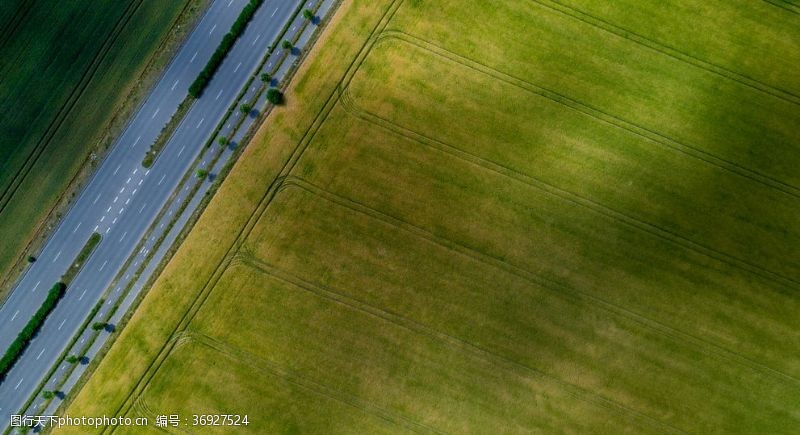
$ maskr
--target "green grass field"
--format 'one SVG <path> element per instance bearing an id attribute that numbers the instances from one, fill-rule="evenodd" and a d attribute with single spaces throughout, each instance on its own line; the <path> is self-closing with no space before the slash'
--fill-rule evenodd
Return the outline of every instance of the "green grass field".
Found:
<path id="1" fill-rule="evenodd" d="M 11 276 L 12 267 L 78 170 L 105 136 L 120 107 L 135 87 L 147 65 L 189 1 L 162 2 L 137 0 L 100 2 L 84 0 L 53 3 L 33 0 L 4 2 L 0 10 L 3 32 L 0 36 L 0 102 L 0 237 L 4 242 L 0 255 L 0 275 Z"/>
<path id="2" fill-rule="evenodd" d="M 287 106 L 272 113 L 89 382 L 66 410 L 70 415 L 249 414 L 248 432 L 345 432 L 796 433 L 800 426 L 800 366 L 795 349 L 799 347 L 800 213 L 800 123 L 799 31 L 789 2 L 678 2 L 670 7 L 657 1 L 501 1 L 346 1 L 287 93 Z"/>

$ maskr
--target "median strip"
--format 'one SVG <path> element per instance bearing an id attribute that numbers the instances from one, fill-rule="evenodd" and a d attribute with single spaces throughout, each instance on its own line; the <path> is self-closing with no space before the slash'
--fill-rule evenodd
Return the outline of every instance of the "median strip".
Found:
<path id="1" fill-rule="evenodd" d="M 150 168 L 158 155 L 174 132 L 188 111 L 194 101 L 193 97 L 186 97 L 180 104 L 177 109 L 168 122 L 163 128 L 155 142 L 151 145 L 149 150 L 146 153 L 141 164 L 145 168 Z"/>
<path id="2" fill-rule="evenodd" d="M 77 256 L 68 270 L 61 276 L 61 282 L 66 285 L 70 284 L 92 252 L 100 242 L 102 238 L 100 234 L 95 231 L 89 238 Z"/>

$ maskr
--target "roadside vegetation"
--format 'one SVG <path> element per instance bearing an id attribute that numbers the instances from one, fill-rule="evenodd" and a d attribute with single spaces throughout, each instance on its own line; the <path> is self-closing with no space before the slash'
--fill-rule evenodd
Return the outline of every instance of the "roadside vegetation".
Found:
<path id="1" fill-rule="evenodd" d="M 487 3 L 346 0 L 288 90 L 286 104 L 275 108 L 92 377 L 66 411 L 72 415 L 128 414 L 167 407 L 181 413 L 232 413 L 230 396 L 247 405 L 251 432 L 516 432 L 638 433 L 701 432 L 790 433 L 800 424 L 795 408 L 800 399 L 800 331 L 796 326 L 800 285 L 800 180 L 794 168 L 800 163 L 800 104 L 793 102 L 792 60 L 800 54 L 780 39 L 798 30 L 785 10 L 767 4 L 726 4 L 698 11 L 686 0 L 668 11 L 654 0 L 620 6 L 586 0 L 554 3 L 522 0 Z M 690 35 L 700 21 L 716 35 L 712 55 Z M 780 56 L 740 57 L 765 43 L 781 46 Z M 648 29 L 646 42 L 618 36 L 608 23 L 633 31 Z M 724 25 L 726 16 L 748 17 L 746 35 Z M 649 9 L 670 24 L 654 31 Z M 656 45 L 681 48 L 682 56 L 651 49 Z M 591 20 L 563 4 L 600 16 Z"/>
<path id="2" fill-rule="evenodd" d="M 26 348 L 30 342 L 63 295 L 66 289 L 66 285 L 60 281 L 54 285 L 49 291 L 46 299 L 18 335 L 0 359 L 0 383 L 2 381 Z"/>
<path id="3" fill-rule="evenodd" d="M 195 15 L 201 1 L 186 0 L 161 4 L 131 0 L 116 2 L 98 2 L 86 0 L 53 3 L 33 0 L 21 2 L 3 2 L 1 18 L 7 15 L 12 24 L 5 27 L 0 39 L 0 56 L 6 60 L 0 67 L 0 98 L 3 102 L 0 112 L 0 235 L 4 246 L 0 253 L 0 275 L 9 286 L 24 265 L 29 248 L 35 250 L 46 234 L 48 223 L 58 219 L 57 211 L 49 215 L 54 206 L 61 204 L 60 211 L 71 198 L 66 188 L 92 165 L 91 153 L 109 144 L 141 92 L 139 83 L 149 83 L 162 54 L 169 54 L 170 35 L 182 32 L 172 27 L 179 21 Z"/>
<path id="4" fill-rule="evenodd" d="M 231 27 L 230 31 L 226 33 L 204 68 L 190 86 L 188 91 L 190 96 L 197 99 L 202 93 L 209 81 L 213 78 L 214 74 L 221 64 L 236 41 L 243 32 L 263 0 L 250 0 Z"/>

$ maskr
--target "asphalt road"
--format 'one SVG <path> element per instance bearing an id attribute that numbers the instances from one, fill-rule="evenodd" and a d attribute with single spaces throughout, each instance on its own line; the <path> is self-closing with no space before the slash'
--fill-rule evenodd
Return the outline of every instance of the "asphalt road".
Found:
<path id="1" fill-rule="evenodd" d="M 245 4 L 247 0 L 215 0 L 191 34 L 135 116 L 38 256 L 38 261 L 31 266 L 0 310 L 0 349 L 5 350 L 42 302 L 48 290 L 68 268 L 92 232 L 97 230 L 103 238 L 37 336 L 0 386 L 0 425 L 7 426 L 11 414 L 17 413 L 38 385 L 118 272 L 198 154 L 222 117 L 298 5 L 297 0 L 265 0 L 201 97 L 197 100 L 148 171 L 141 166 L 142 158 L 185 96 L 187 87 L 196 76 Z"/>

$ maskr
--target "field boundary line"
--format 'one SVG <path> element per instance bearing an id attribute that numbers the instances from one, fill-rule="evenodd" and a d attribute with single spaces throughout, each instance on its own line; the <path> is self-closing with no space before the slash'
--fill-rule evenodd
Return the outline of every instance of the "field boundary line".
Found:
<path id="1" fill-rule="evenodd" d="M 354 117 L 389 131 L 395 134 L 439 151 L 461 160 L 512 179 L 566 201 L 573 203 L 631 227 L 740 270 L 745 271 L 788 289 L 797 290 L 800 283 L 792 278 L 690 239 L 674 231 L 629 215 L 586 197 L 561 188 L 535 177 L 502 164 L 465 151 L 457 147 L 402 126 L 365 110 L 356 105 L 346 89 L 341 100 L 343 109 Z"/>
<path id="2" fill-rule="evenodd" d="M 644 138 L 692 158 L 697 159 L 773 189 L 800 201 L 800 188 L 793 185 L 721 157 L 692 145 L 681 143 L 661 133 L 633 123 L 567 96 L 498 70 L 474 60 L 462 56 L 435 44 L 399 30 L 390 30 L 382 33 L 379 37 L 380 41 L 392 40 L 404 42 L 445 59 L 545 98 L 619 129 Z"/>
<path id="3" fill-rule="evenodd" d="M 100 46 L 97 52 L 67 97 L 64 103 L 55 115 L 43 134 L 37 142 L 7 186 L 3 187 L 0 193 L 0 214 L 2 214 L 47 147 L 51 144 L 53 138 L 79 101 L 93 79 L 100 66 L 128 23 L 142 4 L 144 0 L 133 0 L 128 6 L 112 28 L 112 30 Z"/>
<path id="4" fill-rule="evenodd" d="M 305 150 L 308 144 L 324 122 L 338 101 L 343 84 L 348 83 L 376 41 L 376 35 L 385 28 L 404 0 L 392 0 L 365 40 L 362 46 L 326 99 L 292 151 L 289 157 L 268 187 L 247 220 L 246 224 L 239 230 L 235 239 L 202 288 L 187 308 L 182 317 L 175 326 L 172 334 L 186 328 L 196 312 L 200 309 L 210 293 L 223 274 L 234 255 L 268 207 L 275 195 L 275 191 L 281 184 L 286 172 L 291 170 Z M 126 413 L 132 403 L 144 390 L 172 349 L 172 344 L 167 339 L 127 396 L 118 407 L 116 413 Z M 114 428 L 105 427 L 102 432 L 112 432 Z M 326 21 L 331 21 L 333 16 Z"/>
<path id="5" fill-rule="evenodd" d="M 293 370 L 249 352 L 237 346 L 230 344 L 196 331 L 187 333 L 191 344 L 199 345 L 262 372 L 266 372 L 286 382 L 293 384 L 313 393 L 344 404 L 365 413 L 379 418 L 397 426 L 401 426 L 416 433 L 434 433 L 443 434 L 444 432 L 435 428 L 362 400 L 356 396 L 294 372 Z"/>
<path id="6" fill-rule="evenodd" d="M 791 13 L 800 15 L 800 6 L 788 1 L 784 0 L 762 0 L 774 6 L 785 10 Z"/>
<path id="7" fill-rule="evenodd" d="M 430 231 L 351 199 L 326 190 L 305 180 L 292 176 L 285 181 L 286 188 L 291 187 L 302 189 L 325 200 L 371 217 L 435 244 L 491 267 L 504 271 L 535 285 L 551 291 L 557 295 L 570 297 L 582 303 L 594 303 L 611 314 L 630 319 L 654 331 L 677 341 L 683 340 L 691 344 L 702 353 L 737 363 L 752 370 L 780 379 L 789 381 L 800 387 L 800 379 L 728 349 L 723 346 L 708 340 L 680 330 L 626 307 L 614 303 L 585 291 L 530 271 L 490 254 L 437 235 Z"/>
<path id="8" fill-rule="evenodd" d="M 800 96 L 794 93 L 766 83 L 742 73 L 737 72 L 725 67 L 700 58 L 666 44 L 655 41 L 628 29 L 623 28 L 603 19 L 571 6 L 562 3 L 558 0 L 529 0 L 550 10 L 606 32 L 687 64 L 756 90 L 768 95 L 796 105 L 800 105 Z"/>
<path id="9" fill-rule="evenodd" d="M 33 0 L 22 0 L 25 2 L 21 3 L 10 18 L 10 26 L 6 28 L 5 32 L 0 35 L 0 51 L 12 35 L 16 33 L 17 29 L 22 22 L 26 20 L 32 8 Z M 4 69 L 0 68 L 0 73 L 1 75 Z"/>
<path id="10" fill-rule="evenodd" d="M 425 336 L 446 344 L 451 348 L 463 350 L 507 371 L 513 372 L 521 370 L 529 374 L 520 376 L 530 379 L 529 375 L 551 382 L 573 397 L 627 416 L 644 420 L 659 427 L 681 433 L 686 432 L 658 419 L 631 408 L 601 394 L 593 392 L 523 363 L 502 355 L 461 338 L 441 331 L 405 316 L 391 312 L 342 293 L 332 288 L 311 282 L 288 271 L 274 266 L 259 258 L 248 261 L 244 264 L 252 269 L 318 297 L 366 314 L 371 317 L 390 323 L 417 334 Z M 287 188 L 297 183 L 293 177 L 284 183 Z M 315 196 L 314 192 L 308 192 Z"/>

